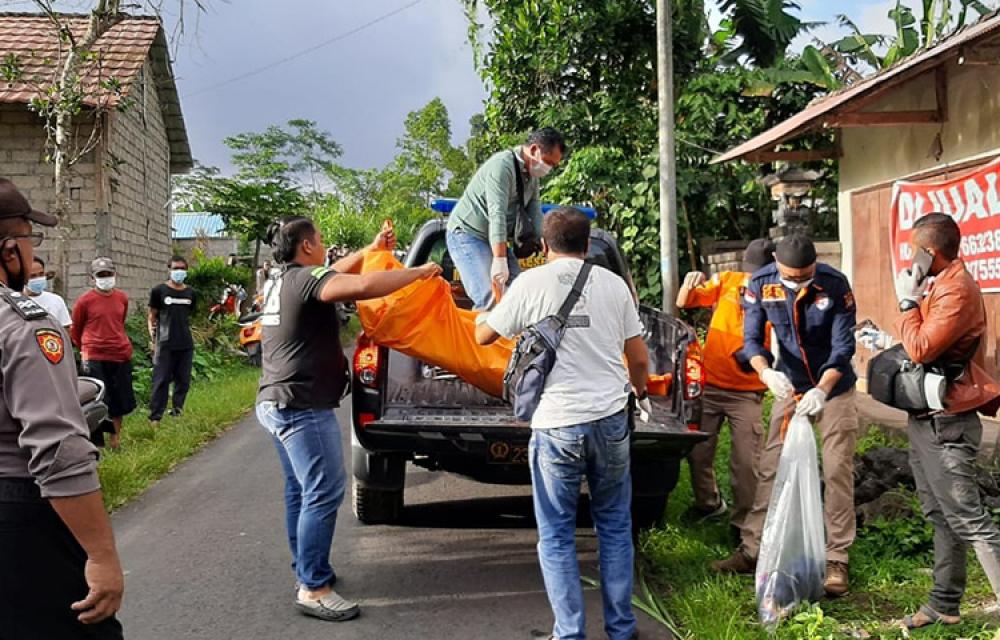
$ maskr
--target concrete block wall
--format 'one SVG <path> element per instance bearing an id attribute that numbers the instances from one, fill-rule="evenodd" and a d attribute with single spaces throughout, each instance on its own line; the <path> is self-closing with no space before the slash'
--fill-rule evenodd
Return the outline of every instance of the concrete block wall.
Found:
<path id="1" fill-rule="evenodd" d="M 134 310 L 144 308 L 150 287 L 166 279 L 167 263 L 171 254 L 169 145 L 163 116 L 150 65 L 148 60 L 133 89 L 134 105 L 127 111 L 112 115 L 104 172 L 109 185 L 109 204 L 112 257 L 119 269 L 121 288 L 129 295 Z"/>
<path id="2" fill-rule="evenodd" d="M 22 105 L 2 104 L 0 108 L 0 176 L 10 179 L 26 197 L 34 208 L 46 211 L 54 206 L 53 166 L 45 162 L 46 148 L 46 137 L 43 120 Z M 89 286 L 86 267 L 81 264 L 93 260 L 95 229 L 95 213 L 98 207 L 95 154 L 91 153 L 73 166 L 68 182 L 69 210 L 56 229 L 42 229 L 46 234 L 46 241 L 35 252 L 51 266 L 55 266 L 56 237 L 62 235 L 69 244 L 70 277 L 67 288 L 71 302 Z"/>

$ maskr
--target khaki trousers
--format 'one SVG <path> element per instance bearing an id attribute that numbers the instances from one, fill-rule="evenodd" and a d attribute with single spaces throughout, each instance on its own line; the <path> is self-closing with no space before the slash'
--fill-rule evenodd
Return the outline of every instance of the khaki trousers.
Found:
<path id="1" fill-rule="evenodd" d="M 858 427 L 854 389 L 830 399 L 816 422 L 822 439 L 821 463 L 825 485 L 823 498 L 827 545 L 827 560 L 848 563 L 848 550 L 855 538 L 856 526 L 854 503 L 853 459 L 857 439 Z M 748 517 L 742 541 L 742 549 L 747 555 L 756 558 L 759 551 L 763 527 L 770 500 L 783 443 L 781 437 L 782 425 L 794 410 L 794 399 L 775 400 L 772 410 L 768 436 L 761 458 L 758 484 L 753 507 Z"/>
<path id="2" fill-rule="evenodd" d="M 731 436 L 730 477 L 733 499 L 731 523 L 742 531 L 754 501 L 761 447 L 763 443 L 762 404 L 763 392 L 732 391 L 706 385 L 702 400 L 702 413 L 701 430 L 709 434 L 709 438 L 694 447 L 688 457 L 692 486 L 696 507 L 707 509 L 718 507 L 721 501 L 714 467 L 714 463 L 719 434 L 723 420 L 729 419 Z"/>

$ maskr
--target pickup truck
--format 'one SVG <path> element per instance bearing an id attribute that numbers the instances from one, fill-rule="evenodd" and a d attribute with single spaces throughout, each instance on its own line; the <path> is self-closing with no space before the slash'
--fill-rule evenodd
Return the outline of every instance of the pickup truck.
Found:
<path id="1" fill-rule="evenodd" d="M 407 461 L 426 469 L 453 472 L 485 483 L 530 484 L 528 462 L 529 425 L 516 421 L 509 405 L 456 378 L 453 374 L 376 344 L 363 333 L 358 338 L 352 366 L 352 428 L 353 506 L 356 517 L 365 524 L 397 522 L 403 507 Z M 635 526 L 648 526 L 662 517 L 668 497 L 677 482 L 680 464 L 693 445 L 708 437 L 699 428 L 704 377 L 700 348 L 694 331 L 682 321 L 643 305 L 640 309 L 653 372 L 673 375 L 667 395 L 652 397 L 654 410 L 649 422 L 635 421 L 632 440 L 633 518 Z M 459 307 L 471 308 L 445 244 L 446 220 L 434 219 L 422 226 L 403 261 L 409 267 L 433 261 L 441 265 Z M 627 264 L 613 236 L 604 230 L 593 229 L 589 259 L 622 277 L 634 289 Z M 521 262 L 523 267 L 535 266 L 543 261 L 537 256 Z"/>

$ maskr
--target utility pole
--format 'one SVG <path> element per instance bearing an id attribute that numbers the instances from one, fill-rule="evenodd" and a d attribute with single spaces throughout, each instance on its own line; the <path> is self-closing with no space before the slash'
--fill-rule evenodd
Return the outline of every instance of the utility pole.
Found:
<path id="1" fill-rule="evenodd" d="M 670 0 L 657 0 L 657 55 L 659 122 L 660 251 L 661 279 L 663 290 L 662 308 L 667 314 L 676 315 L 677 311 L 675 304 L 678 286 L 677 212 L 676 195 L 676 169 L 674 115 L 672 12 Z"/>

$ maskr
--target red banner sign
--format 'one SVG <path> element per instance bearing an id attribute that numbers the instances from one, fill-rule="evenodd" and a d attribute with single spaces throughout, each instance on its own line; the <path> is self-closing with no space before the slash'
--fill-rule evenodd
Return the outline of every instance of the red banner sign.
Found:
<path id="1" fill-rule="evenodd" d="M 890 232 L 891 251 L 894 274 L 910 266 L 913 252 L 909 242 L 914 223 L 922 216 L 934 212 L 949 214 L 959 225 L 962 233 L 961 256 L 984 292 L 1000 292 L 1000 157 L 970 174 L 941 183 L 896 182 L 893 187 Z"/>

